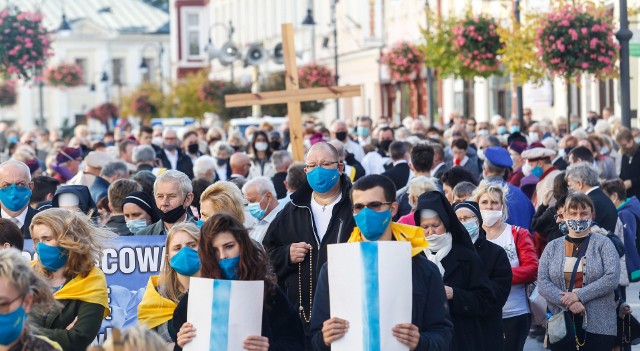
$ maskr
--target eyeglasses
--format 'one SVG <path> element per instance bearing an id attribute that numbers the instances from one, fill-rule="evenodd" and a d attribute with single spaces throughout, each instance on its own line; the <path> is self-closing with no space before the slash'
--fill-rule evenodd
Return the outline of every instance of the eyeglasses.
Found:
<path id="1" fill-rule="evenodd" d="M 339 162 L 340 161 L 335 161 L 331 162 L 327 161 L 328 162 L 312 163 L 308 163 L 305 165 L 305 169 L 308 171 L 312 170 L 319 166 L 320 166 L 325 169 L 332 169 L 332 165 L 334 164 L 338 164 Z"/>
<path id="2" fill-rule="evenodd" d="M 475 219 L 478 217 L 476 216 L 468 216 L 466 217 L 460 217 L 458 218 L 461 223 L 463 223 L 473 219 Z"/>
<path id="3" fill-rule="evenodd" d="M 560 220 L 564 219 L 564 214 L 556 214 L 555 213 L 554 218 L 557 222 L 558 219 L 562 219 Z"/>
<path id="4" fill-rule="evenodd" d="M 357 203 L 352 206 L 353 212 L 358 212 L 365 208 L 366 207 L 376 212 L 380 210 L 383 205 L 389 205 L 393 203 L 391 202 L 385 202 L 375 201 L 367 204 L 363 204 Z"/>

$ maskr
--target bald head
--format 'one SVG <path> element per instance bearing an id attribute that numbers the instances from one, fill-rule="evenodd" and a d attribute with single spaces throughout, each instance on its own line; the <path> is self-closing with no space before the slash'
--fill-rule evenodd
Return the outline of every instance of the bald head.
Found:
<path id="1" fill-rule="evenodd" d="M 322 156 L 328 159 L 324 161 L 328 161 L 332 162 L 338 161 L 339 157 L 339 153 L 337 149 L 332 145 L 326 142 L 318 142 L 309 148 L 305 160 L 306 160 L 313 156 L 315 158 Z"/>
<path id="2" fill-rule="evenodd" d="M 229 162 L 232 173 L 242 175 L 246 177 L 248 173 L 251 166 L 251 162 L 249 156 L 243 153 L 238 152 L 233 154 L 230 158 Z"/>
<path id="3" fill-rule="evenodd" d="M 25 183 L 29 183 L 31 180 L 31 176 L 29 167 L 24 163 L 20 161 L 11 159 L 0 164 L 0 187 L 3 187 L 3 183 L 19 183 L 18 179 Z M 10 180 L 12 179 L 16 180 L 15 182 Z"/>

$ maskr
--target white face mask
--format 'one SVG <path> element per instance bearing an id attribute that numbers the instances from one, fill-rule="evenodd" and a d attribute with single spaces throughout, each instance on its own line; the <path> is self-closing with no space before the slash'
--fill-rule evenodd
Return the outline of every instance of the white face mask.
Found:
<path id="1" fill-rule="evenodd" d="M 162 147 L 163 143 L 163 138 L 158 136 L 152 138 L 152 144 L 156 145 L 157 146 Z"/>
<path id="2" fill-rule="evenodd" d="M 477 154 L 478 158 L 479 158 L 484 161 L 486 158 L 484 153 L 484 149 L 481 149 L 481 148 L 477 150 Z"/>
<path id="3" fill-rule="evenodd" d="M 522 171 L 525 177 L 530 175 L 532 170 L 532 168 L 528 161 L 527 161 L 523 164 L 522 168 Z"/>
<path id="4" fill-rule="evenodd" d="M 429 245 L 428 248 L 430 251 L 435 252 L 439 251 L 444 248 L 452 244 L 452 236 L 450 232 L 448 232 L 441 234 L 432 234 L 425 238 Z"/>
<path id="5" fill-rule="evenodd" d="M 258 151 L 266 151 L 268 147 L 268 143 L 264 142 L 256 142 L 255 145 L 255 149 Z"/>
<path id="6" fill-rule="evenodd" d="M 481 213 L 483 221 L 483 225 L 490 227 L 494 226 L 502 217 L 502 211 L 500 210 L 481 210 Z"/>
<path id="7" fill-rule="evenodd" d="M 539 141 L 539 137 L 538 133 L 534 132 L 530 132 L 532 133 L 529 133 L 529 139 L 530 143 L 534 143 Z"/>

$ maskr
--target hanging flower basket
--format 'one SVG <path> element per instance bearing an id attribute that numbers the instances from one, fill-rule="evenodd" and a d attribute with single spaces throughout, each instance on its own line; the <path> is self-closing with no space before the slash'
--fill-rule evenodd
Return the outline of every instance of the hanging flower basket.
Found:
<path id="1" fill-rule="evenodd" d="M 42 69 L 47 58 L 53 55 L 50 45 L 50 40 L 48 34 L 42 25 L 42 14 L 38 13 L 11 11 L 6 8 L 0 11 L 0 57 L 0 74 L 5 74 L 9 76 L 14 76 L 28 80 L 33 76 L 34 69 Z"/>
<path id="2" fill-rule="evenodd" d="M 114 104 L 110 102 L 106 102 L 90 110 L 87 114 L 88 117 L 99 120 L 103 123 L 107 122 L 109 118 L 118 118 L 118 107 Z"/>
<path id="3" fill-rule="evenodd" d="M 199 94 L 200 100 L 211 103 L 215 103 L 219 99 L 223 92 L 224 82 L 220 81 L 208 81 L 200 85 L 199 90 Z"/>
<path id="4" fill-rule="evenodd" d="M 298 68 L 298 74 L 299 84 L 300 88 L 325 87 L 332 86 L 334 83 L 334 79 L 333 74 L 330 69 L 325 66 L 320 65 L 313 63 Z"/>
<path id="5" fill-rule="evenodd" d="M 424 61 L 424 57 L 417 47 L 407 42 L 398 42 L 392 49 L 383 55 L 382 61 L 386 66 L 393 81 L 402 81 L 411 79 L 412 75 L 419 72 Z"/>
<path id="6" fill-rule="evenodd" d="M 498 59 L 498 53 L 503 47 L 497 32 L 498 25 L 495 19 L 485 16 L 479 16 L 473 17 L 469 16 L 458 23 L 458 25 L 452 28 L 453 38 L 453 43 L 458 51 L 458 58 L 464 66 L 468 67 L 470 75 L 482 77 L 487 77 L 501 73 L 500 68 L 500 62 Z M 474 77 L 462 77 L 468 79 Z"/>
<path id="7" fill-rule="evenodd" d="M 540 20 L 536 42 L 539 56 L 546 67 L 551 73 L 569 79 L 585 73 L 595 75 L 601 78 L 614 77 L 616 73 L 615 63 L 618 58 L 619 46 L 615 41 L 612 21 L 603 8 L 595 8 L 591 6 L 575 5 L 566 5 L 548 14 Z"/>
<path id="8" fill-rule="evenodd" d="M 157 108 L 150 100 L 150 96 L 145 93 L 140 93 L 134 97 L 131 108 L 134 113 L 138 116 L 147 119 L 156 116 L 158 112 Z"/>
<path id="9" fill-rule="evenodd" d="M 57 66 L 52 67 L 48 68 L 45 72 L 45 77 L 49 85 L 57 87 L 68 87 L 66 88 L 76 87 L 82 84 L 83 79 L 83 75 L 82 68 L 76 64 L 72 64 L 64 63 Z"/>
<path id="10" fill-rule="evenodd" d="M 14 81 L 4 81 L 0 83 L 0 107 L 9 107 L 14 105 L 17 101 L 17 93 Z"/>

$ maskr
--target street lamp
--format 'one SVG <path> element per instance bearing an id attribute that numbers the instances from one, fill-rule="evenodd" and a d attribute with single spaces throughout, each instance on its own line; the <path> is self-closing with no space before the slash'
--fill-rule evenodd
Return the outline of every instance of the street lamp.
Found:
<path id="1" fill-rule="evenodd" d="M 63 36 L 67 36 L 69 35 L 71 31 L 71 27 L 68 21 L 67 20 L 65 11 L 64 0 L 63 0 L 61 5 L 62 7 L 62 17 L 61 22 L 59 26 L 56 31 L 58 33 Z"/>
<path id="2" fill-rule="evenodd" d="M 633 35 L 633 34 L 629 29 L 629 25 L 626 0 L 620 0 L 620 30 L 615 34 L 620 44 L 620 89 L 621 117 L 623 126 L 630 128 L 631 126 L 630 89 L 629 46 L 629 42 Z"/>
<path id="3" fill-rule="evenodd" d="M 315 61 L 316 57 L 315 33 L 315 27 L 316 23 L 313 17 L 313 0 L 309 0 L 308 3 L 307 15 L 305 17 L 302 23 L 303 27 L 304 26 L 310 27 L 311 43 L 311 57 L 312 61 Z"/>
<path id="4" fill-rule="evenodd" d="M 314 20 L 311 7 L 307 9 L 307 14 L 302 23 L 304 25 L 308 25 L 312 26 L 317 24 L 316 23 Z"/>
<path id="5" fill-rule="evenodd" d="M 240 52 L 237 46 L 232 39 L 235 29 L 231 21 L 229 21 L 228 25 L 218 22 L 213 23 L 209 28 L 209 36 L 208 41 L 203 50 L 209 54 L 209 60 L 217 57 L 220 62 L 223 66 L 230 66 L 231 83 L 234 79 L 234 62 L 240 58 Z M 222 26 L 227 32 L 227 42 L 225 42 L 219 50 L 216 50 L 212 42 L 211 31 L 215 26 Z"/>
<path id="6" fill-rule="evenodd" d="M 333 0 L 331 7 L 331 22 L 333 27 L 334 49 L 334 58 L 335 80 L 335 85 L 337 86 L 339 85 L 338 62 L 338 43 L 337 24 L 336 11 L 336 7 L 338 0 Z M 335 99 L 336 111 L 336 119 L 339 119 L 340 115 L 339 103 L 339 99 L 337 98 Z"/>
<path id="7" fill-rule="evenodd" d="M 427 67 L 427 73 L 426 71 L 427 76 L 428 96 L 427 95 L 428 101 L 428 113 L 429 117 L 430 125 L 433 126 L 435 121 L 435 97 L 433 89 L 434 85 L 433 76 L 433 71 L 431 67 Z M 426 28 L 427 34 L 430 30 L 429 13 L 430 9 L 429 0 L 425 0 L 426 16 Z"/>
<path id="8" fill-rule="evenodd" d="M 158 80 L 161 92 L 163 90 L 163 86 L 162 63 L 162 57 L 164 50 L 162 43 L 158 42 L 147 42 L 143 47 L 141 51 L 142 55 L 141 62 L 139 66 L 140 71 L 144 74 L 149 71 L 149 67 L 145 59 L 144 54 L 146 49 L 151 46 L 157 50 L 158 54 L 158 61 L 157 65 L 158 69 Z"/>

